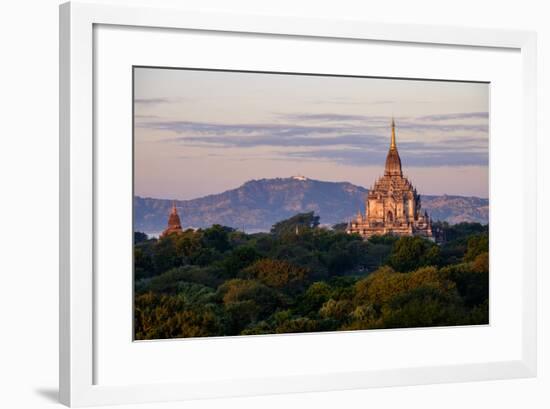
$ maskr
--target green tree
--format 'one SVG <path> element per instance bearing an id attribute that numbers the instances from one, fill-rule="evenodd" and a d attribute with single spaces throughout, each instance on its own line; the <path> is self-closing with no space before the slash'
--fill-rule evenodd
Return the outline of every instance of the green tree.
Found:
<path id="1" fill-rule="evenodd" d="M 344 235 L 347 237 L 343 240 L 335 241 L 330 247 L 326 256 L 326 262 L 329 273 L 330 276 L 343 274 L 356 269 L 363 270 L 367 261 L 368 244 L 361 240 L 349 240 L 350 236 Z"/>
<path id="2" fill-rule="evenodd" d="M 220 280 L 215 273 L 215 269 L 211 267 L 209 268 L 203 268 L 196 266 L 184 266 L 182 267 L 174 268 L 156 276 L 149 280 L 141 286 L 141 288 L 136 288 L 136 291 L 143 292 L 151 291 L 156 293 L 171 294 L 176 294 L 181 283 L 192 283 L 201 284 L 212 288 L 216 288 L 220 282 Z"/>
<path id="3" fill-rule="evenodd" d="M 147 234 L 146 234 L 142 232 L 136 232 L 138 231 L 134 232 L 134 244 L 138 244 L 146 241 L 149 239 Z"/>
<path id="4" fill-rule="evenodd" d="M 155 274 L 155 270 L 149 246 L 144 241 L 143 245 L 138 245 L 134 246 L 134 276 L 135 280 L 139 280 L 143 278 L 147 278 L 152 276 Z"/>
<path id="5" fill-rule="evenodd" d="M 264 318 L 275 310 L 281 303 L 281 299 L 275 291 L 260 282 L 253 280 L 233 279 L 225 282 L 218 288 L 218 294 L 225 305 L 247 301 L 251 301 L 255 303 L 258 308 L 258 313 L 260 318 Z"/>
<path id="6" fill-rule="evenodd" d="M 407 272 L 423 266 L 432 265 L 436 265 L 439 263 L 440 251 L 436 244 L 430 241 L 417 236 L 405 236 L 396 241 L 389 259 L 388 264 L 397 271 L 403 272 Z"/>
<path id="7" fill-rule="evenodd" d="M 449 293 L 433 287 L 418 287 L 395 297 L 391 301 L 391 302 L 382 308 L 382 315 L 379 326 L 383 328 L 394 328 L 427 327 L 466 324 L 467 322 L 466 315 L 461 304 L 460 298 L 453 293 Z"/>
<path id="8" fill-rule="evenodd" d="M 229 254 L 223 261 L 224 276 L 228 278 L 236 278 L 240 271 L 251 265 L 253 263 L 260 258 L 260 253 L 253 247 L 247 245 L 247 246 L 238 247 Z"/>
<path id="9" fill-rule="evenodd" d="M 489 271 L 489 253 L 487 252 L 483 252 L 476 256 L 476 258 L 474 259 L 472 267 L 474 272 L 481 273 L 488 273 Z"/>
<path id="10" fill-rule="evenodd" d="M 206 247 L 212 248 L 219 252 L 223 253 L 231 248 L 231 244 L 229 238 L 230 233 L 234 232 L 234 229 L 229 227 L 218 225 L 220 224 L 216 224 L 208 228 L 203 231 L 203 241 Z"/>
<path id="11" fill-rule="evenodd" d="M 183 262 L 182 258 L 178 255 L 175 243 L 175 239 L 176 235 L 170 235 L 157 241 L 153 247 L 152 260 L 155 271 L 158 274 L 175 267 L 181 266 Z"/>
<path id="12" fill-rule="evenodd" d="M 320 227 L 318 217 L 311 212 L 299 215 L 276 224 L 272 233 L 249 234 L 219 225 L 202 230 L 189 230 L 157 240 L 138 235 L 134 246 L 135 295 L 134 305 L 136 338 L 141 339 L 345 330 L 488 323 L 489 279 L 488 227 L 469 223 L 451 226 L 441 225 L 452 239 L 439 246 L 419 237 L 374 236 L 365 242 L 360 236 Z"/>
<path id="13" fill-rule="evenodd" d="M 483 253 L 488 253 L 489 249 L 489 239 L 488 234 L 481 234 L 472 237 L 468 240 L 467 245 L 467 250 L 463 260 L 468 261 L 472 261 L 479 255 Z"/>
<path id="14" fill-rule="evenodd" d="M 315 215 L 314 212 L 304 213 L 298 214 L 288 219 L 278 222 L 272 226 L 271 233 L 279 236 L 282 235 L 295 234 L 298 230 L 298 234 L 306 229 L 312 229 L 318 226 L 319 224 L 320 217 Z"/>
<path id="15" fill-rule="evenodd" d="M 313 282 L 305 292 L 305 293 L 297 297 L 296 304 L 294 308 L 296 314 L 306 316 L 315 315 L 324 303 L 330 299 L 332 294 L 332 289 L 330 285 L 325 282 Z"/>
<path id="16" fill-rule="evenodd" d="M 204 249 L 202 241 L 202 233 L 191 230 L 187 230 L 182 233 L 174 236 L 172 238 L 175 244 L 177 255 L 187 264 L 198 264 L 197 261 Z"/>
<path id="17" fill-rule="evenodd" d="M 399 237 L 394 235 L 388 234 L 384 235 L 377 235 L 371 236 L 368 240 L 369 243 L 375 244 L 379 244 L 393 246 L 399 239 Z"/>
<path id="18" fill-rule="evenodd" d="M 303 317 L 299 317 L 285 321 L 281 323 L 276 327 L 275 332 L 278 333 L 293 333 L 314 332 L 319 331 L 319 325 L 315 320 L 308 318 Z"/>
<path id="19" fill-rule="evenodd" d="M 464 263 L 445 267 L 441 269 L 441 273 L 456 284 L 456 287 L 466 306 L 471 307 L 481 304 L 488 300 L 489 288 L 489 281 L 488 266 L 484 263 L 489 259 L 484 255 L 488 253 L 482 253 L 476 261 L 481 267 L 477 267 L 475 262 Z"/>
<path id="20" fill-rule="evenodd" d="M 484 233 L 488 233 L 488 225 L 483 225 L 479 223 L 462 222 L 457 224 L 451 225 L 447 222 L 438 221 L 433 223 L 432 228 L 442 232 L 444 240 L 448 242 L 464 240 L 473 235 Z"/>
<path id="21" fill-rule="evenodd" d="M 353 303 L 349 300 L 335 300 L 331 298 L 326 302 L 323 305 L 319 311 L 320 316 L 326 318 L 330 318 L 338 321 L 342 323 L 345 321 L 353 310 Z"/>
<path id="22" fill-rule="evenodd" d="M 253 278 L 258 280 L 269 287 L 283 289 L 281 288 L 291 289 L 295 289 L 302 286 L 306 280 L 308 275 L 308 271 L 301 267 L 294 265 L 283 260 L 263 259 L 257 261 L 243 271 L 242 277 Z"/>
<path id="23" fill-rule="evenodd" d="M 177 296 L 159 295 L 151 292 L 136 296 L 135 300 L 134 311 L 135 336 L 137 340 L 175 338 L 182 337 L 200 337 L 218 335 L 224 331 L 222 319 L 224 315 L 223 310 L 213 304 L 209 304 L 198 306 L 193 306 L 186 304 L 185 300 Z"/>
<path id="24" fill-rule="evenodd" d="M 225 306 L 226 322 L 225 320 L 226 334 L 229 335 L 238 335 L 246 328 L 252 326 L 259 319 L 262 309 L 254 300 L 245 300 L 244 301 L 240 301 L 228 303 Z"/>
<path id="25" fill-rule="evenodd" d="M 388 267 L 383 267 L 363 279 L 358 281 L 355 286 L 355 300 L 356 305 L 365 304 L 371 304 L 379 306 L 386 304 L 397 295 L 401 295 L 413 289 L 421 287 L 429 287 L 438 289 L 445 292 L 453 292 L 455 289 L 455 285 L 448 277 L 448 275 L 442 273 L 435 267 L 423 267 L 408 273 L 399 273 Z"/>

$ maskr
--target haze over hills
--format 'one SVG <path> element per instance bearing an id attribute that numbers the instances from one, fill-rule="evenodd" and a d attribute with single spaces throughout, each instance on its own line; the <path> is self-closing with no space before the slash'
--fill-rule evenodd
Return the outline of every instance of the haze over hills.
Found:
<path id="1" fill-rule="evenodd" d="M 364 209 L 364 202 L 368 189 L 346 182 L 329 182 L 298 177 L 252 180 L 235 189 L 191 200 L 176 201 L 183 227 L 207 227 L 213 224 L 221 224 L 250 232 L 268 231 L 274 223 L 302 212 L 313 211 L 321 217 L 320 222 L 324 225 L 331 225 L 346 221 Z M 436 196 L 421 195 L 422 208 L 428 211 L 433 219 L 445 221 L 453 224 L 465 221 L 472 222 L 488 223 L 489 208 L 487 199 L 471 197 L 440 195 Z M 156 235 L 165 228 L 172 201 L 167 199 L 146 198 L 134 196 L 134 230 Z"/>

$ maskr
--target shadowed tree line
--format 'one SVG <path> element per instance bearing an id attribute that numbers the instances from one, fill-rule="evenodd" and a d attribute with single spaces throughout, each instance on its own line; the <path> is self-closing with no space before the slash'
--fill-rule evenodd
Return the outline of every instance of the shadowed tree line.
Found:
<path id="1" fill-rule="evenodd" d="M 319 218 L 313 212 L 298 215 L 275 224 L 269 233 L 247 234 L 225 226 L 215 225 L 207 229 L 191 230 L 159 239 L 152 239 L 137 231 L 134 236 L 135 298 L 135 339 L 148 339 L 346 330 L 488 324 L 488 226 L 472 223 L 452 225 L 440 223 L 436 226 L 446 237 L 446 243 L 439 245 L 419 237 L 375 236 L 366 241 L 357 235 L 348 235 L 338 225 L 331 229 L 319 227 Z"/>

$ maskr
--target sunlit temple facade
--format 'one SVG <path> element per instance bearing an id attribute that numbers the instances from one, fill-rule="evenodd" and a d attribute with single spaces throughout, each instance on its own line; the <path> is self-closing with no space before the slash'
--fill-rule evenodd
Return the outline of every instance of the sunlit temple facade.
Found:
<path id="1" fill-rule="evenodd" d="M 358 212 L 357 216 L 348 223 L 347 230 L 349 234 L 357 233 L 366 239 L 375 235 L 390 234 L 400 236 L 421 236 L 433 240 L 432 223 L 426 211 L 422 211 L 420 196 L 409 180 L 403 176 L 401 161 L 396 144 L 395 122 L 392 118 L 391 129 L 391 141 L 385 164 L 384 176 L 378 179 L 369 191 L 365 204 L 365 213 Z"/>

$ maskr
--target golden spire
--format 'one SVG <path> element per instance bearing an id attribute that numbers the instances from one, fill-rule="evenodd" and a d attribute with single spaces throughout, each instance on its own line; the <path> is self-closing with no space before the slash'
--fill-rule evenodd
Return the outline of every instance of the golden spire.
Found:
<path id="1" fill-rule="evenodd" d="M 177 214 L 177 212 L 176 203 L 174 199 L 172 202 L 171 214 Z"/>
<path id="2" fill-rule="evenodd" d="M 392 127 L 391 140 L 390 147 L 386 159 L 384 176 L 402 176 L 402 171 L 401 162 L 397 148 L 396 144 L 395 127 L 395 121 L 392 115 L 391 129 Z"/>
<path id="3" fill-rule="evenodd" d="M 396 148 L 395 128 L 395 122 L 393 117 L 392 116 L 391 128 L 392 126 L 391 140 L 390 149 L 395 150 Z"/>

